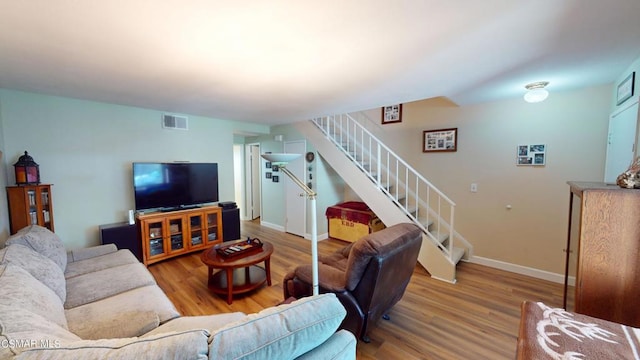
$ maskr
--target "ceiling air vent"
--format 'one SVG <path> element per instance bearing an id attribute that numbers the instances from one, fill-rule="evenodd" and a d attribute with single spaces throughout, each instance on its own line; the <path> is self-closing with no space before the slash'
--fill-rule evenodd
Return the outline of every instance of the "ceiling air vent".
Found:
<path id="1" fill-rule="evenodd" d="M 171 129 L 188 130 L 188 118 L 185 116 L 179 116 L 175 115 L 163 114 L 162 120 L 162 124 L 163 128 L 167 129 Z"/>

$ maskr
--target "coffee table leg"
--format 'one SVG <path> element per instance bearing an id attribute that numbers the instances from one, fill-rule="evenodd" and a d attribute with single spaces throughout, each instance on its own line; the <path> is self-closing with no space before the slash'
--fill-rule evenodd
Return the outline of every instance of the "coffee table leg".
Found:
<path id="1" fill-rule="evenodd" d="M 211 284 L 213 275 L 213 268 L 209 266 L 208 269 L 208 283 L 206 284 Z"/>
<path id="2" fill-rule="evenodd" d="M 228 290 L 227 297 L 227 302 L 228 304 L 232 304 L 233 296 L 233 269 L 226 269 L 227 281 L 227 292 Z"/>
<path id="3" fill-rule="evenodd" d="M 270 265 L 270 257 L 268 257 L 265 261 L 265 269 L 267 281 L 268 286 L 271 286 L 271 282 Z"/>

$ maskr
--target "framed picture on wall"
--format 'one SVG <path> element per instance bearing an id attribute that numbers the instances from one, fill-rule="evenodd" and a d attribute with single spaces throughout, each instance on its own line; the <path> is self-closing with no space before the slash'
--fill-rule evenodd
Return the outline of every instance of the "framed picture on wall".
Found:
<path id="1" fill-rule="evenodd" d="M 617 90 L 617 105 L 621 104 L 628 99 L 633 96 L 634 92 L 635 72 L 633 72 L 618 85 Z"/>
<path id="2" fill-rule="evenodd" d="M 453 152 L 457 151 L 457 137 L 458 133 L 457 128 L 448 128 L 450 129 L 427 130 L 423 131 L 423 152 Z"/>
<path id="3" fill-rule="evenodd" d="M 546 162 L 546 144 L 525 144 L 517 146 L 517 165 L 534 166 L 544 166 Z"/>
<path id="4" fill-rule="evenodd" d="M 382 107 L 382 119 L 381 124 L 397 123 L 402 121 L 402 104 L 397 104 L 395 105 L 391 105 Z"/>

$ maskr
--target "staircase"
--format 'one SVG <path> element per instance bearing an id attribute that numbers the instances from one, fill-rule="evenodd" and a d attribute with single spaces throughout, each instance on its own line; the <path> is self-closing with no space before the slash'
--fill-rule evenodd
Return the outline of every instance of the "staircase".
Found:
<path id="1" fill-rule="evenodd" d="M 411 221 L 423 230 L 423 243 L 417 261 L 435 278 L 455 284 L 455 265 L 462 259 L 468 259 L 472 252 L 472 245 L 454 230 L 454 220 L 455 204 L 444 194 L 430 183 L 349 114 L 342 114 L 295 123 L 294 127 L 304 135 L 330 165 L 387 226 L 403 222 Z"/>

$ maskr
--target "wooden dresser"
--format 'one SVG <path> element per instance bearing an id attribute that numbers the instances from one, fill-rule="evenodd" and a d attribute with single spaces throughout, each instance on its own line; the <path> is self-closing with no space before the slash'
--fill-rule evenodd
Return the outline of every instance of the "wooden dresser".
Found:
<path id="1" fill-rule="evenodd" d="M 568 181 L 570 188 L 570 208 L 567 248 L 575 251 L 567 251 L 564 302 L 567 310 L 640 328 L 640 247 L 640 190 L 626 189 L 602 183 Z M 571 288 L 568 283 L 569 275 L 575 275 L 575 293 L 571 294 Z"/>

